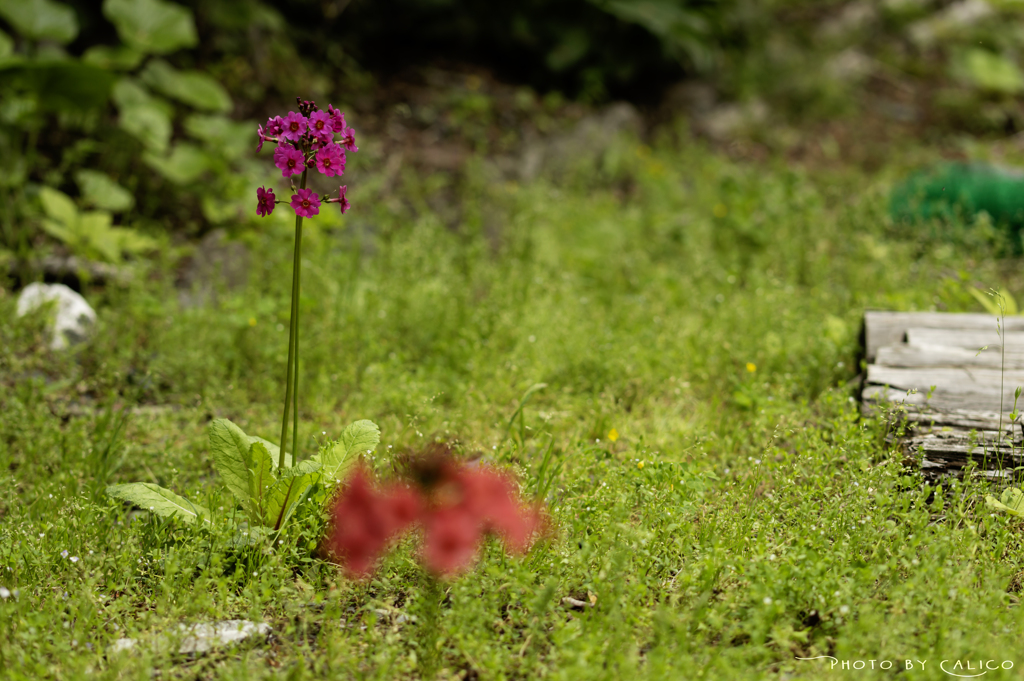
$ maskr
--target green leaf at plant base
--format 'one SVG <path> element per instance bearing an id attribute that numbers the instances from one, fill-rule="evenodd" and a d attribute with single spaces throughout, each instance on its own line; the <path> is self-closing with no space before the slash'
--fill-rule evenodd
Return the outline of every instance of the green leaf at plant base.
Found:
<path id="1" fill-rule="evenodd" d="M 75 172 L 75 179 L 86 203 L 97 207 L 115 212 L 128 211 L 134 204 L 134 198 L 131 193 L 106 174 L 93 170 L 83 169 Z"/>
<path id="2" fill-rule="evenodd" d="M 249 461 L 250 451 L 253 441 L 237 426 L 227 419 L 216 419 L 210 424 L 209 435 L 209 442 L 214 465 L 229 490 L 243 506 L 248 505 L 251 499 Z"/>
<path id="3" fill-rule="evenodd" d="M 380 430 L 376 424 L 368 420 L 359 420 L 346 427 L 337 441 L 328 445 L 310 460 L 320 463 L 323 467 L 321 472 L 324 485 L 335 484 L 341 481 L 347 471 L 356 461 L 360 453 L 370 453 L 380 442 Z"/>
<path id="4" fill-rule="evenodd" d="M 130 71 L 139 65 L 144 55 L 140 52 L 131 48 L 122 46 L 114 47 L 98 45 L 86 50 L 82 57 L 83 62 L 103 69 L 121 71 Z"/>
<path id="5" fill-rule="evenodd" d="M 1003 491 L 999 500 L 990 495 L 986 495 L 986 505 L 993 509 L 1009 513 L 1018 516 L 1024 516 L 1024 492 L 1017 488 L 1010 487 Z"/>
<path id="6" fill-rule="evenodd" d="M 121 39 L 129 46 L 145 53 L 164 54 L 183 48 L 195 46 L 198 42 L 196 28 L 191 10 L 176 4 L 162 0 L 105 0 L 103 6 L 104 16 L 114 24 Z"/>
<path id="7" fill-rule="evenodd" d="M 267 447 L 262 442 L 253 442 L 250 446 L 246 459 L 248 469 L 250 517 L 255 520 L 261 520 L 264 514 L 264 506 L 267 491 L 276 481 L 273 462 Z"/>
<path id="8" fill-rule="evenodd" d="M 223 112 L 231 111 L 232 102 L 228 93 L 216 80 L 198 71 L 178 71 L 165 61 L 157 59 L 149 62 L 140 76 L 145 83 L 156 91 L 201 110 Z"/>
<path id="9" fill-rule="evenodd" d="M 78 35 L 78 23 L 73 9 L 63 4 L 49 0 L 0 0 L 0 17 L 4 18 L 18 33 L 27 38 L 38 40 L 50 40 L 63 44 L 70 42 Z"/>
<path id="10" fill-rule="evenodd" d="M 122 128 L 141 142 L 149 149 L 158 153 L 164 153 L 168 148 L 172 130 L 171 117 L 172 109 L 168 103 L 153 96 L 132 79 L 124 78 L 115 84 L 111 95 L 120 112 L 119 123 Z"/>
<path id="11" fill-rule="evenodd" d="M 180 496 L 171 491 L 151 483 L 129 483 L 107 486 L 106 491 L 107 495 L 129 502 L 164 517 L 177 517 L 189 523 L 200 521 L 210 524 L 210 513 L 207 509 Z"/>
<path id="12" fill-rule="evenodd" d="M 280 529 L 293 513 L 301 501 L 308 497 L 312 490 L 313 486 L 317 484 L 321 477 L 321 466 L 318 462 L 310 460 L 301 462 L 294 467 L 278 469 L 278 479 L 267 492 L 264 503 L 264 523 L 276 530 Z"/>
<path id="13" fill-rule="evenodd" d="M 181 185 L 188 184 L 198 179 L 211 165 L 207 155 L 202 149 L 195 145 L 184 143 L 177 143 L 168 156 L 162 156 L 152 152 L 148 152 L 143 155 L 144 162 L 172 182 Z"/>

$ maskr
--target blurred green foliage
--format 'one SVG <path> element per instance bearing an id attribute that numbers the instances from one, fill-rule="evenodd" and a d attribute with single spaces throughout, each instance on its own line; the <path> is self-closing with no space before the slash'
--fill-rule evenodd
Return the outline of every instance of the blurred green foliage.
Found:
<path id="1" fill-rule="evenodd" d="M 1024 112 L 1018 100 L 1024 84 L 1019 56 L 1024 46 L 1021 2 L 854 0 L 825 3 L 807 0 L 537 0 L 497 4 L 483 0 L 119 0 L 0 0 L 0 204 L 0 262 L 32 260 L 61 241 L 71 252 L 106 239 L 105 233 L 68 241 L 43 227 L 42 187 L 64 192 L 81 210 L 96 209 L 110 213 L 110 227 L 144 233 L 151 238 L 120 240 L 123 250 L 85 248 L 92 256 L 114 261 L 141 254 L 172 232 L 193 236 L 219 224 L 242 226 L 253 219 L 252 190 L 272 177 L 270 164 L 252 159 L 256 121 L 287 108 L 296 95 L 332 100 L 371 114 L 387 100 L 389 75 L 456 61 L 490 68 L 498 78 L 526 85 L 525 98 L 544 93 L 544 117 L 565 97 L 596 105 L 617 97 L 657 104 L 669 85 L 693 76 L 712 83 L 718 100 L 765 101 L 772 114 L 767 124 L 836 116 L 873 106 L 923 126 L 940 125 L 986 134 L 1024 129 Z M 440 92 L 426 111 L 450 121 L 451 133 L 486 154 L 486 127 L 499 125 L 499 104 L 482 88 L 456 94 Z M 502 134 L 514 138 L 518 132 L 502 122 Z"/>

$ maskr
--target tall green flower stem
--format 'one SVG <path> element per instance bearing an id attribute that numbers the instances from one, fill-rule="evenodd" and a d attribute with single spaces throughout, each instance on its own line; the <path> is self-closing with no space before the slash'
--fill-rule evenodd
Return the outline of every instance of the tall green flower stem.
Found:
<path id="1" fill-rule="evenodd" d="M 280 443 L 279 468 L 285 467 L 286 441 L 288 430 L 289 408 L 291 407 L 293 422 L 292 433 L 293 437 L 292 444 L 293 462 L 297 462 L 298 420 L 299 338 L 299 303 L 301 272 L 301 245 L 303 216 L 296 214 L 293 262 L 293 272 L 289 332 L 289 346 L 286 379 L 286 389 Z M 305 189 L 308 170 L 303 170 L 300 182 L 300 188 Z"/>

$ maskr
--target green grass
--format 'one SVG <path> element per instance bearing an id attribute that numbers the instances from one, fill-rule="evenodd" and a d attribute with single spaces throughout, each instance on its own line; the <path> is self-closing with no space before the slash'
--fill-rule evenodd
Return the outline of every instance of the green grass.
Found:
<path id="1" fill-rule="evenodd" d="M 302 457 L 357 417 L 374 419 L 383 431 L 373 464 L 385 471 L 392 453 L 440 438 L 518 472 L 527 491 L 546 490 L 557 533 L 518 559 L 488 544 L 476 569 L 448 584 L 439 614 L 441 679 L 814 678 L 846 673 L 795 656 L 894 661 L 894 671 L 856 672 L 891 678 L 907 659 L 929 661 L 902 678 L 943 678 L 940 660 L 1014 660 L 1020 641 L 1018 598 L 1022 524 L 986 511 L 976 485 L 930 490 L 884 444 L 885 424 L 860 418 L 855 399 L 859 324 L 865 308 L 975 310 L 967 285 L 1022 287 L 1015 262 L 993 259 L 991 242 L 915 238 L 886 219 L 886 192 L 899 167 L 869 177 L 854 170 L 800 171 L 778 162 L 740 165 L 688 141 L 648 149 L 624 138 L 593 168 L 527 184 L 403 175 L 394 188 L 372 173 L 373 150 L 352 170 L 355 211 L 340 220 L 309 221 L 303 272 Z M 206 446 L 206 426 L 213 417 L 229 417 L 249 433 L 277 439 L 285 370 L 291 231 L 283 218 L 238 231 L 251 252 L 249 285 L 220 291 L 206 307 L 179 307 L 171 261 L 152 263 L 133 287 L 88 290 L 101 318 L 96 338 L 72 354 L 47 352 L 43 318 L 15 319 L 13 293 L 0 293 L 0 585 L 18 593 L 0 601 L 0 667 L 5 678 L 416 678 L 424 638 L 415 632 L 426 592 L 411 540 L 398 547 L 367 583 L 352 583 L 316 556 L 317 522 L 296 523 L 275 546 L 235 549 L 230 521 L 205 531 L 131 511 L 101 495 L 105 484 L 141 480 L 171 486 L 231 519 L 232 503 L 220 492 Z M 268 622 L 272 639 L 191 659 L 157 651 L 109 652 L 118 637 L 146 638 L 188 623 L 231 618 Z M 584 612 L 565 608 L 563 597 L 597 600 Z M 539 382 L 547 385 L 532 394 L 510 426 L 524 392 Z M 484 162 L 468 177 L 490 178 Z M 985 678 L 1019 678 L 1019 668 Z"/>

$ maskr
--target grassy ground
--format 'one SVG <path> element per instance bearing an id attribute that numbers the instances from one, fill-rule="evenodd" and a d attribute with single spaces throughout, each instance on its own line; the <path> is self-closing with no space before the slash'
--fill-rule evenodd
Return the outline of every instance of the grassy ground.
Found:
<path id="1" fill-rule="evenodd" d="M 854 399 L 859 325 L 864 308 L 974 310 L 967 285 L 1020 287 L 1013 260 L 993 258 L 991 231 L 982 223 L 922 239 L 889 224 L 884 205 L 896 166 L 868 177 L 854 170 L 794 170 L 779 162 L 738 165 L 691 142 L 646 147 L 624 138 L 594 167 L 525 185 L 490 180 L 485 162 L 462 183 L 407 175 L 389 190 L 367 162 L 351 171 L 356 210 L 344 220 L 312 221 L 304 243 L 302 416 L 304 457 L 357 417 L 374 419 L 383 431 L 374 463 L 386 470 L 390 453 L 441 438 L 519 472 L 527 493 L 545 489 L 558 533 L 521 559 L 506 558 L 491 544 L 474 571 L 445 585 L 439 640 L 442 678 L 821 678 L 833 674 L 946 678 L 940 660 L 1018 660 L 1021 524 L 986 512 L 979 487 L 956 485 L 940 493 L 923 486 L 884 445 L 885 424 L 861 419 Z M 230 521 L 208 531 L 152 518 L 103 497 L 104 484 L 137 480 L 159 482 L 232 516 L 209 459 L 205 430 L 212 417 L 229 417 L 249 432 L 277 441 L 285 362 L 291 232 L 285 219 L 239 235 L 251 251 L 248 285 L 219 292 L 203 307 L 181 307 L 169 263 L 154 263 L 135 286 L 87 290 L 101 317 L 95 340 L 71 354 L 46 351 L 43 318 L 15 319 L 13 293 L 0 291 L 0 583 L 13 594 L 0 599 L 0 667 L 5 678 L 416 678 L 429 641 L 416 630 L 426 591 L 411 543 L 391 554 L 371 581 L 353 584 L 312 554 L 316 524 L 293 524 L 276 546 L 233 549 Z M 193 658 L 148 649 L 113 654 L 110 645 L 123 636 L 143 639 L 186 623 L 231 618 L 267 622 L 275 630 L 269 641 Z M 865 663 L 866 671 L 829 670 L 830 660 L 795 661 L 820 654 Z M 584 611 L 566 609 L 566 595 L 596 603 Z M 537 382 L 547 386 L 533 393 L 511 427 L 521 397 Z M 986 678 L 1019 678 L 1021 666 Z M 549 451 L 557 466 L 539 469 Z"/>

